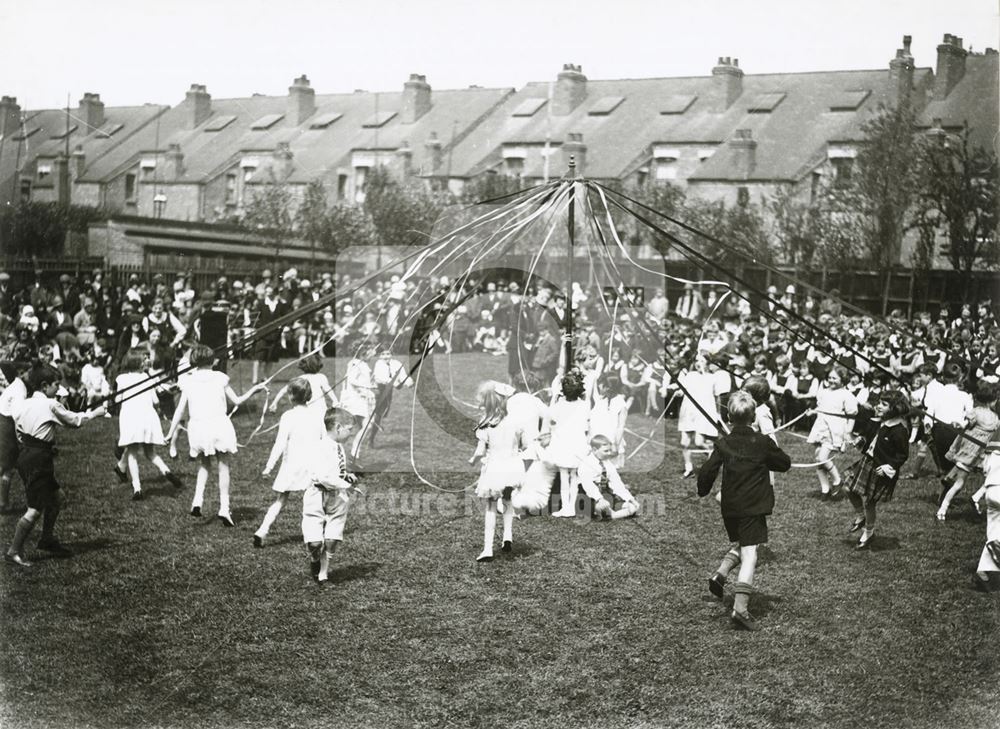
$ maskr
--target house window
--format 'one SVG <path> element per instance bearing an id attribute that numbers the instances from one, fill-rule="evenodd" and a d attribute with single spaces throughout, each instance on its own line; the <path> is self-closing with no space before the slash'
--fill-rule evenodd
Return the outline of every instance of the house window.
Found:
<path id="1" fill-rule="evenodd" d="M 820 195 L 822 175 L 819 171 L 814 171 L 811 176 L 810 199 L 810 203 L 815 203 Z"/>
<path id="2" fill-rule="evenodd" d="M 355 167 L 355 179 L 354 181 L 355 197 L 356 202 L 360 203 L 364 203 L 367 179 L 369 168 L 365 166 Z"/>
<path id="3" fill-rule="evenodd" d="M 838 187 L 846 187 L 851 183 L 853 168 L 853 159 L 848 157 L 838 157 L 830 160 L 832 166 L 834 171 L 834 185 Z"/>
<path id="4" fill-rule="evenodd" d="M 741 186 L 737 188 L 737 205 L 741 207 L 746 207 L 749 203 L 750 196 L 749 193 L 749 188 Z"/>
<path id="5" fill-rule="evenodd" d="M 167 199 L 164 193 L 158 193 L 153 197 L 154 215 L 155 218 L 160 218 L 164 215 Z"/>
<path id="6" fill-rule="evenodd" d="M 37 178 L 39 183 L 43 183 L 47 181 L 51 174 L 51 166 L 47 164 L 39 164 L 37 168 Z"/>
<path id="7" fill-rule="evenodd" d="M 237 201 L 237 174 L 233 172 L 226 175 L 225 188 L 225 204 L 230 205 L 235 205 Z"/>
<path id="8" fill-rule="evenodd" d="M 342 200 L 346 197 L 347 193 L 348 175 L 342 173 L 338 175 L 337 186 L 337 199 Z"/>
<path id="9" fill-rule="evenodd" d="M 655 175 L 657 180 L 673 180 L 677 178 L 677 159 L 668 157 L 656 159 L 656 171 Z"/>
<path id="10" fill-rule="evenodd" d="M 524 169 L 524 158 L 510 157 L 505 160 L 505 173 L 510 176 L 521 177 Z"/>
<path id="11" fill-rule="evenodd" d="M 20 200 L 25 203 L 30 202 L 31 195 L 32 181 L 29 179 L 25 178 L 20 181 Z"/>
<path id="12" fill-rule="evenodd" d="M 648 177 L 648 168 L 644 167 L 637 170 L 636 181 L 638 187 L 641 188 L 645 187 Z"/>
<path id="13" fill-rule="evenodd" d="M 124 180 L 125 192 L 125 201 L 134 201 L 136 197 L 136 173 L 127 173 Z"/>

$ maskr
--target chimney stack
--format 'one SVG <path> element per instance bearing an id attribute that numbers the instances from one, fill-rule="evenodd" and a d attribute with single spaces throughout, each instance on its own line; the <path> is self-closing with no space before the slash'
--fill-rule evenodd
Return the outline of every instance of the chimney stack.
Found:
<path id="1" fill-rule="evenodd" d="M 172 181 L 180 179 L 184 173 L 184 156 L 179 143 L 170 143 L 167 151 L 165 155 L 164 178 L 167 181 Z"/>
<path id="2" fill-rule="evenodd" d="M 443 152 L 442 145 L 435 132 L 431 132 L 429 138 L 424 144 L 425 150 L 430 168 L 430 172 L 435 172 L 440 169 L 443 157 Z"/>
<path id="3" fill-rule="evenodd" d="M 937 58 L 936 75 L 934 83 L 934 100 L 943 100 L 960 80 L 964 76 L 966 63 L 967 52 L 963 47 L 962 38 L 945 33 L 942 44 L 937 46 Z"/>
<path id="4" fill-rule="evenodd" d="M 208 119 L 212 115 L 211 102 L 211 97 L 208 93 L 205 85 L 197 84 L 192 84 L 186 95 L 185 103 L 188 108 L 188 129 L 194 129 Z"/>
<path id="5" fill-rule="evenodd" d="M 272 166 L 275 180 L 282 181 L 288 178 L 292 172 L 293 160 L 293 155 L 288 142 L 279 142 L 273 153 L 273 162 Z"/>
<path id="6" fill-rule="evenodd" d="M 587 147 L 583 142 L 583 137 L 582 133 L 570 132 L 561 147 L 562 156 L 565 170 L 568 170 L 571 157 L 575 160 L 575 176 L 583 176 L 585 172 Z"/>
<path id="7" fill-rule="evenodd" d="M 563 69 L 558 75 L 552 102 L 552 115 L 557 116 L 565 116 L 569 114 L 583 101 L 587 94 L 586 88 L 587 78 L 582 72 L 581 66 L 572 64 L 564 64 Z"/>
<path id="8" fill-rule="evenodd" d="M 69 158 L 61 151 L 52 162 L 52 170 L 54 185 L 56 193 L 56 202 L 61 205 L 69 205 L 70 201 L 71 187 L 69 172 Z"/>
<path id="9" fill-rule="evenodd" d="M 86 157 L 81 145 L 76 145 L 71 157 L 70 172 L 71 180 L 75 181 L 82 177 L 86 166 Z"/>
<path id="10" fill-rule="evenodd" d="M 18 133 L 20 129 L 21 119 L 21 110 L 15 97 L 7 96 L 0 97 L 0 134 L 4 139 L 8 139 Z"/>
<path id="11" fill-rule="evenodd" d="M 733 137 L 729 140 L 728 145 L 733 151 L 733 166 L 737 177 L 746 180 L 754 173 L 756 161 L 755 159 L 757 143 L 753 138 L 751 129 L 737 129 Z"/>
<path id="12" fill-rule="evenodd" d="M 87 134 L 97 129 L 103 125 L 105 121 L 104 112 L 104 105 L 100 98 L 99 94 L 86 92 L 80 100 L 78 108 L 78 117 L 88 126 L 82 133 Z"/>
<path id="13" fill-rule="evenodd" d="M 895 96 L 895 101 L 897 106 L 909 103 L 910 98 L 913 87 L 914 61 L 910 51 L 911 36 L 903 36 L 903 48 L 897 49 L 895 57 L 889 62 L 890 79 L 893 83 L 893 92 Z"/>
<path id="14" fill-rule="evenodd" d="M 737 58 L 719 57 L 718 63 L 712 70 L 712 91 L 709 96 L 711 104 L 711 111 L 721 113 L 726 111 L 742 93 L 742 86 L 744 73 L 739 67 Z"/>
<path id="15" fill-rule="evenodd" d="M 289 87 L 286 115 L 292 125 L 298 126 L 315 112 L 315 94 L 306 75 L 304 74 L 294 80 L 293 85 Z"/>
<path id="16" fill-rule="evenodd" d="M 412 150 L 407 140 L 403 140 L 396 152 L 399 161 L 401 172 L 403 177 L 410 177 L 412 173 Z"/>
<path id="17" fill-rule="evenodd" d="M 431 109 L 431 86 L 427 83 L 425 75 L 411 74 L 409 80 L 404 85 L 402 104 L 402 123 L 411 125 Z"/>

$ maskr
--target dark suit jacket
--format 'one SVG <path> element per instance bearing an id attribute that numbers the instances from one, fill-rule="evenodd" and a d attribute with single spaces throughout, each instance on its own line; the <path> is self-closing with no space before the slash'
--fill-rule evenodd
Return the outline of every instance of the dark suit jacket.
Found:
<path id="1" fill-rule="evenodd" d="M 698 473 L 698 496 L 707 496 L 721 467 L 722 470 L 722 517 L 745 517 L 771 514 L 774 504 L 774 495 L 769 476 L 769 471 L 782 472 L 789 470 L 791 463 L 790 457 L 768 437 L 754 431 L 749 426 L 735 425 L 730 434 L 721 436 L 716 439 L 713 451 Z"/>

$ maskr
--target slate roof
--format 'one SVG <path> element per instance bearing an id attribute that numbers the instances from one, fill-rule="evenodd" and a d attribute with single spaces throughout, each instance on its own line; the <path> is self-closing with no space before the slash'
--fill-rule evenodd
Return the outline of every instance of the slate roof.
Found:
<path id="1" fill-rule="evenodd" d="M 988 149 L 995 148 L 998 129 L 998 75 L 1000 71 L 1000 56 L 995 51 L 984 54 L 969 54 L 965 60 L 965 73 L 945 99 L 928 103 L 919 118 L 919 124 L 930 129 L 934 119 L 940 119 L 944 128 L 960 127 L 967 121 L 971 130 L 970 138 L 973 144 Z"/>
<path id="2" fill-rule="evenodd" d="M 413 124 L 403 124 L 400 114 L 402 92 L 377 93 L 361 92 L 315 96 L 315 111 L 298 126 L 286 115 L 287 96 L 258 96 L 230 99 L 211 99 L 212 114 L 195 129 L 187 129 L 190 109 L 187 104 L 181 103 L 167 111 L 160 120 L 159 131 L 149 128 L 86 169 L 85 179 L 106 181 L 118 175 L 145 153 L 165 151 L 171 143 L 179 144 L 184 157 L 184 174 L 175 182 L 196 183 L 211 179 L 245 156 L 259 156 L 258 177 L 269 166 L 270 154 L 282 143 L 288 144 L 293 154 L 292 171 L 287 182 L 304 183 L 349 164 L 354 149 L 396 149 L 405 139 L 413 151 L 412 162 L 415 170 L 428 165 L 423 143 L 435 131 L 443 145 L 447 145 L 454 131 L 462 136 L 473 123 L 514 90 L 469 88 L 460 90 L 433 90 L 431 109 Z M 376 128 L 365 128 L 377 109 L 388 120 Z M 252 128 L 264 117 L 281 116 L 265 128 Z M 223 117 L 234 117 L 218 131 L 208 131 Z M 321 128 L 311 128 L 332 118 L 336 118 Z"/>
<path id="3" fill-rule="evenodd" d="M 586 176 L 598 178 L 621 178 L 650 157 L 655 144 L 720 146 L 739 129 L 751 129 L 757 144 L 756 168 L 749 179 L 772 180 L 794 179 L 830 141 L 859 141 L 861 123 L 881 102 L 890 102 L 893 86 L 887 68 L 878 70 L 744 75 L 741 95 L 722 113 L 712 112 L 709 97 L 713 82 L 712 76 L 644 79 L 587 80 L 585 100 L 567 116 L 552 116 L 548 109 L 549 82 L 532 82 L 509 98 L 452 151 L 452 176 L 473 177 L 502 163 L 504 146 L 543 145 L 548 137 L 556 147 L 572 132 L 582 133 L 586 150 Z M 730 179 L 732 167 L 725 147 L 721 147 L 690 179 Z M 523 177 L 541 177 L 541 163 L 536 154 L 526 157 Z M 595 115 L 591 112 L 611 97 L 623 97 L 610 113 Z M 928 82 L 932 75 L 930 68 L 917 68 L 914 74 L 915 87 Z M 550 172 L 558 176 L 561 158 L 553 157 Z M 539 103 L 538 111 L 529 116 L 517 115 Z M 850 112 L 830 110 L 855 106 Z"/>
<path id="4" fill-rule="evenodd" d="M 156 116 L 166 110 L 165 106 L 147 104 L 133 107 L 104 107 L 105 122 L 95 129 L 90 129 L 78 115 L 78 109 L 70 109 L 70 121 L 69 149 L 71 153 L 79 146 L 83 149 L 87 166 L 99 165 L 99 161 L 118 147 L 130 145 L 132 139 L 155 120 Z M 21 140 L 14 137 L 5 140 L 3 153 L 0 157 L 0 189 L 7 191 L 15 174 L 15 164 L 23 171 L 31 170 L 36 158 L 55 157 L 65 152 L 66 144 L 64 137 L 67 122 L 65 109 L 30 110 L 23 113 L 23 131 L 29 135 Z"/>

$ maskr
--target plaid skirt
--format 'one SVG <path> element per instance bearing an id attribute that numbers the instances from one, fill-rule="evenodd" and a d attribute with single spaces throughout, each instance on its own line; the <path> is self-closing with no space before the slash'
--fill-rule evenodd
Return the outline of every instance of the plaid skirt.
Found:
<path id="1" fill-rule="evenodd" d="M 876 473 L 877 466 L 872 457 L 866 454 L 848 468 L 848 476 L 847 491 L 862 497 L 867 503 L 876 503 L 882 501 L 891 501 L 897 479 L 885 477 Z"/>

